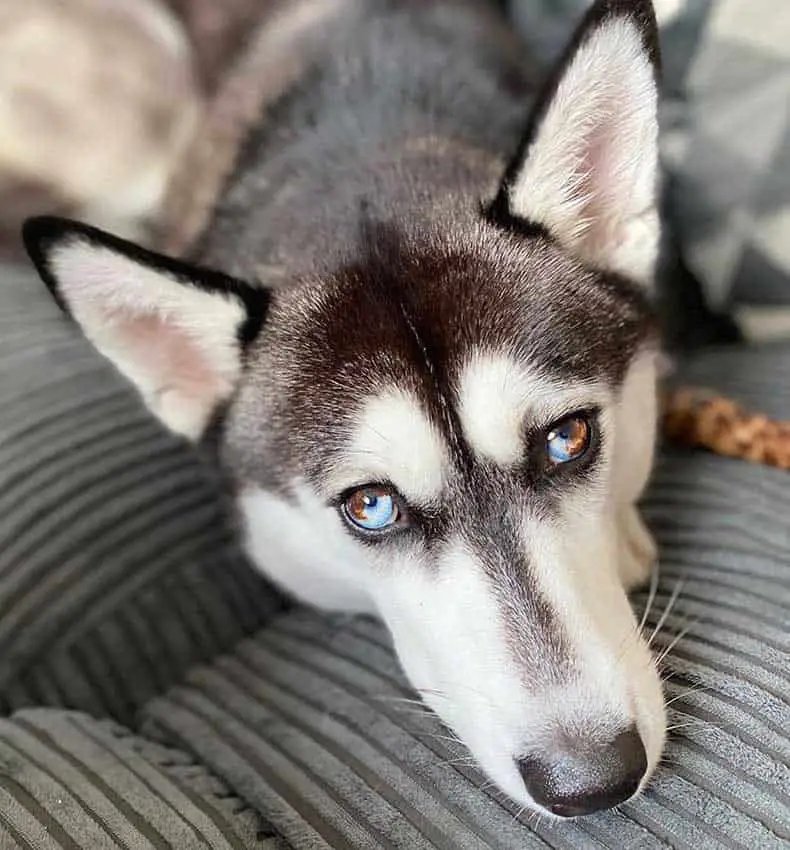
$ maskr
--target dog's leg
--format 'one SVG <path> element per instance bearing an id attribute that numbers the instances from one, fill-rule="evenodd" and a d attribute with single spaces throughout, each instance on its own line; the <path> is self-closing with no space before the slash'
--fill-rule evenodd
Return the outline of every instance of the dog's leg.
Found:
<path id="1" fill-rule="evenodd" d="M 651 532 L 647 528 L 635 504 L 621 506 L 617 519 L 619 540 L 619 561 L 618 565 L 619 575 L 624 588 L 628 592 L 644 584 L 648 581 L 657 558 L 657 548 Z"/>

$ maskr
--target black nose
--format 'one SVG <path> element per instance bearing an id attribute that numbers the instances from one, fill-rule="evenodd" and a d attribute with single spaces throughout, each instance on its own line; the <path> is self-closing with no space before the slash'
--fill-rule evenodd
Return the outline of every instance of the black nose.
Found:
<path id="1" fill-rule="evenodd" d="M 581 739 L 568 742 L 550 752 L 520 760 L 518 766 L 528 791 L 535 802 L 554 814 L 563 817 L 574 817 L 613 807 L 632 796 L 636 792 L 647 769 L 647 758 L 642 740 L 637 730 L 633 728 L 620 734 L 612 741 L 604 745 L 594 744 Z"/>

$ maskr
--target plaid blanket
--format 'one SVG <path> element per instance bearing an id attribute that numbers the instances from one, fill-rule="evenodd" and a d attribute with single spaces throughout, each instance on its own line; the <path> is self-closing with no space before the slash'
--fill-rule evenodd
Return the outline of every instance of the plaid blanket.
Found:
<path id="1" fill-rule="evenodd" d="M 668 176 L 669 212 L 680 239 L 685 261 L 703 286 L 710 303 L 716 307 L 790 304 L 790 4 L 771 0 L 655 0 L 661 24 L 664 65 L 663 154 Z M 530 47 L 549 61 L 560 51 L 575 21 L 592 0 L 510 0 L 511 11 Z"/>

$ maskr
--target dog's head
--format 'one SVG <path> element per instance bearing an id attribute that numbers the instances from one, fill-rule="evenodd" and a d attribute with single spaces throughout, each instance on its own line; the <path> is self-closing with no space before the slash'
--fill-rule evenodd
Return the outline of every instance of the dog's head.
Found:
<path id="1" fill-rule="evenodd" d="M 148 405 L 168 427 L 198 442 L 218 420 L 220 457 L 236 482 L 251 556 L 276 581 L 302 599 L 327 608 L 377 612 L 390 627 L 401 663 L 425 700 L 464 741 L 490 776 L 512 797 L 545 812 L 567 817 L 614 805 L 643 787 L 660 757 L 666 729 L 659 677 L 624 593 L 649 568 L 650 544 L 633 508 L 650 470 L 654 438 L 656 342 L 646 295 L 657 247 L 655 25 L 648 1 L 606 0 L 595 5 L 565 57 L 493 202 L 482 209 L 474 196 L 453 219 L 359 223 L 364 237 L 332 274 L 272 291 L 156 255 L 87 227 L 51 219 L 35 220 L 26 227 L 27 245 L 45 280 L 95 345 L 137 386 Z"/>

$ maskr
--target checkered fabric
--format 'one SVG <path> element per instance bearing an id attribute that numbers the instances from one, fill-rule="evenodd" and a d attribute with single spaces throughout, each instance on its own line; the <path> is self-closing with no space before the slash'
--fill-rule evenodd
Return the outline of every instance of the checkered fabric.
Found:
<path id="1" fill-rule="evenodd" d="M 701 280 L 712 304 L 776 305 L 790 303 L 790 4 L 767 0 L 689 0 L 683 13 L 663 34 L 667 85 L 664 116 L 664 157 L 673 179 L 671 208 L 675 216 L 689 266 Z"/>

